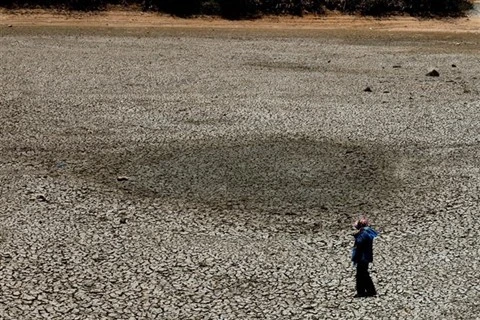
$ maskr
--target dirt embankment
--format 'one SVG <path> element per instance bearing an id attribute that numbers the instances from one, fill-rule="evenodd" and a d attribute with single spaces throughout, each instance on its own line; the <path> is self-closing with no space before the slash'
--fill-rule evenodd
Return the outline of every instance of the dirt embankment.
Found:
<path id="1" fill-rule="evenodd" d="M 57 12 L 45 10 L 0 10 L 0 27 L 7 27 L 23 26 L 92 27 L 164 28 L 211 28 L 234 29 L 284 29 L 315 30 L 330 29 L 348 30 L 352 29 L 389 31 L 432 32 L 480 33 L 480 16 L 476 15 L 474 10 L 469 17 L 453 19 L 421 19 L 410 17 L 373 18 L 341 15 L 332 13 L 325 16 L 288 17 L 267 17 L 256 20 L 230 21 L 218 18 L 206 17 L 201 17 L 189 19 L 182 19 L 160 14 L 137 11 L 113 10 L 97 13 L 75 13 Z"/>

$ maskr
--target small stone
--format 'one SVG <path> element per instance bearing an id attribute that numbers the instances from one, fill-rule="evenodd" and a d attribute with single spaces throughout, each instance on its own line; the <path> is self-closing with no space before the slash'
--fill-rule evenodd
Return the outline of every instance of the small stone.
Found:
<path id="1" fill-rule="evenodd" d="M 8 27 L 11 28 L 14 26 L 11 24 L 9 24 Z"/>
<path id="2" fill-rule="evenodd" d="M 437 77 L 441 76 L 440 75 L 438 71 L 434 69 L 433 70 L 427 73 L 426 76 Z"/>
<path id="3" fill-rule="evenodd" d="M 36 196 L 36 200 L 42 202 L 48 202 L 48 201 L 44 195 L 41 194 Z"/>
<path id="4" fill-rule="evenodd" d="M 129 177 L 125 176 L 118 176 L 117 179 L 117 181 L 121 181 L 120 182 L 124 181 L 128 181 L 129 179 Z"/>
<path id="5" fill-rule="evenodd" d="M 56 168 L 59 169 L 64 169 L 67 165 L 64 161 L 60 161 L 56 163 Z"/>
<path id="6" fill-rule="evenodd" d="M 104 258 L 106 257 L 99 255 L 94 255 L 92 258 L 92 260 L 96 262 L 100 262 L 106 259 Z"/>
<path id="7" fill-rule="evenodd" d="M 456 64 L 452 64 L 451 66 L 452 68 L 456 68 L 457 67 Z"/>
<path id="8" fill-rule="evenodd" d="M 367 87 L 362 91 L 367 92 L 372 92 L 372 89 L 369 87 Z"/>
<path id="9" fill-rule="evenodd" d="M 127 220 L 127 218 L 126 217 L 122 217 L 122 219 L 121 217 L 119 221 L 120 223 L 121 224 L 126 224 Z"/>
<path id="10" fill-rule="evenodd" d="M 394 65 L 393 68 L 401 68 L 401 65 Z"/>

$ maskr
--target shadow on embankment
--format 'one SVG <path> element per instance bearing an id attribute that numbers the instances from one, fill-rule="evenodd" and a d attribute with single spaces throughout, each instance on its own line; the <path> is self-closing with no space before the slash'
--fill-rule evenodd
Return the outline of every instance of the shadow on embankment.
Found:
<path id="1" fill-rule="evenodd" d="M 266 210 L 323 209 L 338 207 L 355 210 L 375 208 L 379 202 L 388 198 L 393 190 L 402 183 L 395 178 L 393 165 L 394 153 L 379 145 L 320 140 L 299 136 L 282 136 L 251 138 L 221 139 L 213 138 L 203 141 L 178 142 L 162 145 L 152 145 L 144 146 L 128 151 L 123 150 L 119 153 L 103 152 L 92 155 L 84 167 L 75 173 L 82 176 L 120 189 L 133 196 L 153 197 L 168 201 L 184 201 L 190 203 L 199 203 L 216 208 L 230 208 L 235 207 Z M 128 181 L 119 182 L 116 177 L 122 175 L 129 176 Z"/>

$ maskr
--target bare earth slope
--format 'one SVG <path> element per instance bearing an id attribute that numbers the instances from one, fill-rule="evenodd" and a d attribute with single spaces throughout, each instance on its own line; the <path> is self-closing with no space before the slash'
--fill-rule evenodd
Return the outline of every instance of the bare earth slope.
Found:
<path id="1" fill-rule="evenodd" d="M 466 319 L 480 315 L 478 211 L 480 104 L 480 41 L 477 18 L 443 21 L 418 21 L 408 18 L 377 20 L 340 17 L 229 22 L 218 20 L 185 20 L 116 12 L 90 16 L 67 17 L 43 12 L 21 16 L 3 12 L 0 17 L 0 319 Z M 354 300 L 354 271 L 349 260 L 352 238 L 351 222 L 361 212 L 368 213 L 381 235 L 376 241 L 373 277 L 380 295 L 376 299 Z M 425 76 L 431 69 L 439 70 L 440 77 Z"/>
<path id="2" fill-rule="evenodd" d="M 479 33 L 480 27 L 480 20 L 477 6 L 468 17 L 455 19 L 420 19 L 409 17 L 394 17 L 379 19 L 331 14 L 324 16 L 308 16 L 300 18 L 294 17 L 266 17 L 262 19 L 242 21 L 230 21 L 209 17 L 205 17 L 193 19 L 182 19 L 160 14 L 135 11 L 122 11 L 114 10 L 96 13 L 66 13 L 41 10 L 0 10 L 0 25 L 25 26 L 38 26 L 117 27 L 132 27 L 136 28 L 143 27 L 188 27 L 200 29 L 208 28 L 277 29 L 286 30 L 293 29 L 297 30 L 302 29 L 345 29 L 349 30 L 361 28 L 366 29 L 375 29 L 393 31 L 406 31 L 469 32 Z"/>

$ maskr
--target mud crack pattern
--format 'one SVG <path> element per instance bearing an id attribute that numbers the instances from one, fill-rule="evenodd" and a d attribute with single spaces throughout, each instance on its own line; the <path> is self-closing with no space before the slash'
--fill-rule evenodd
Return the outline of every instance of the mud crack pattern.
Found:
<path id="1" fill-rule="evenodd" d="M 461 43 L 446 34 L 414 39 L 390 34 L 302 34 L 282 36 L 245 30 L 199 31 L 182 29 L 124 30 L 48 29 L 1 30 L 0 45 L 0 195 L 0 319 L 473 319 L 480 314 L 478 189 L 479 181 L 480 68 L 477 37 Z M 351 224 L 359 213 L 367 213 L 381 234 L 376 243 L 372 275 L 380 296 L 370 299 L 354 299 L 354 271 L 349 259 L 352 236 Z M 424 75 L 434 67 L 441 75 L 433 78 Z"/>

